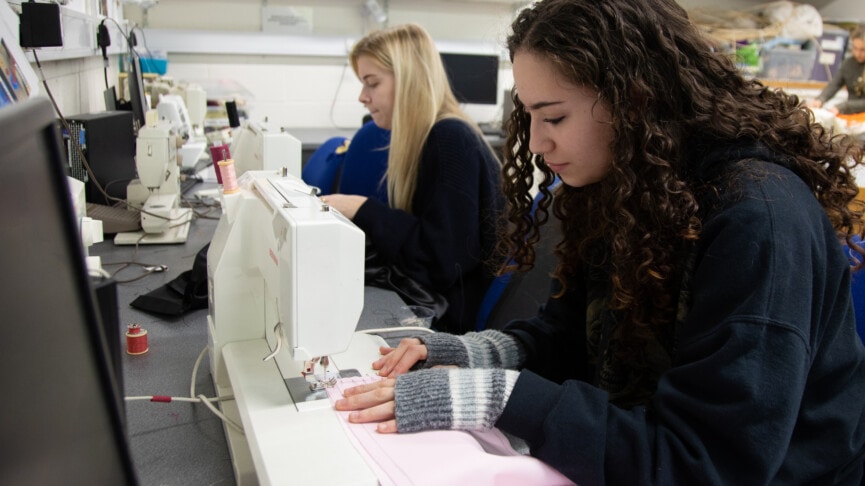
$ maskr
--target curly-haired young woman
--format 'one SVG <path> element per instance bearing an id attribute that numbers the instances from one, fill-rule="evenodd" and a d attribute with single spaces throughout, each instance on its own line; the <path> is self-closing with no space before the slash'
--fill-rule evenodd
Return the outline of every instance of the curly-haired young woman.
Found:
<path id="1" fill-rule="evenodd" d="M 408 432 L 430 429 L 499 429 L 527 442 L 530 453 L 581 484 L 860 484 L 865 450 L 865 349 L 855 331 L 850 285 L 851 265 L 841 246 L 845 243 L 861 256 L 863 249 L 852 242 L 858 217 L 849 205 L 858 190 L 851 170 L 862 163 L 862 149 L 853 140 L 828 134 L 797 98 L 742 77 L 731 60 L 702 35 L 673 0 L 541 0 L 518 14 L 508 40 L 515 78 L 515 109 L 509 123 L 504 178 L 511 232 L 502 244 L 518 267 L 531 267 L 539 228 L 532 218 L 529 191 L 535 166 L 543 173 L 539 210 L 563 228 L 549 300 L 535 317 L 516 319 L 502 329 L 457 336 L 440 333 L 388 347 L 374 365 L 386 379 L 350 390 L 336 406 L 356 422 L 379 421 L 379 432 Z M 563 182 L 553 198 L 548 188 L 557 174 Z"/>

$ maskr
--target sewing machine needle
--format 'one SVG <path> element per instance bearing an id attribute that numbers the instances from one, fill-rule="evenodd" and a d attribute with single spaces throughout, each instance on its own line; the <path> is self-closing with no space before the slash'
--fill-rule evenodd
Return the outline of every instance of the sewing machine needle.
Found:
<path id="1" fill-rule="evenodd" d="M 320 362 L 323 368 L 323 374 L 324 372 L 323 380 L 325 383 L 328 381 L 327 370 L 329 363 L 329 358 L 326 356 L 322 356 Z"/>

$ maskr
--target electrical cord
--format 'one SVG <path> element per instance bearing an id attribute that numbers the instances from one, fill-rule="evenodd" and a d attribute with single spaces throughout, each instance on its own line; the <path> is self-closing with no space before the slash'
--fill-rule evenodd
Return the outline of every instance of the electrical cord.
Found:
<path id="1" fill-rule="evenodd" d="M 349 61 L 346 61 L 343 67 L 341 75 L 340 74 L 339 82 L 333 96 L 329 112 L 329 116 L 332 126 L 337 129 L 354 129 L 357 127 L 342 127 L 338 125 L 334 117 L 335 108 L 337 101 L 338 96 L 342 88 L 343 83 L 347 70 L 349 66 Z"/>
<path id="2" fill-rule="evenodd" d="M 92 269 L 88 269 L 89 276 L 94 277 L 100 277 L 105 278 L 110 280 L 111 276 L 108 272 L 101 268 L 94 268 Z"/>
<path id="3" fill-rule="evenodd" d="M 145 233 L 136 241 L 131 259 L 130 261 L 122 262 L 103 262 L 101 266 L 123 265 L 108 276 L 114 279 L 116 275 L 128 267 L 135 265 L 142 267 L 145 272 L 137 277 L 125 280 L 115 280 L 116 283 L 121 284 L 130 283 L 144 278 L 153 273 L 161 273 L 168 270 L 168 266 L 163 264 L 155 264 L 143 263 L 135 261 L 139 248 L 140 243 L 146 235 Z"/>
<path id="4" fill-rule="evenodd" d="M 119 284 L 125 284 L 134 282 L 142 279 L 154 273 L 160 273 L 164 272 L 169 268 L 165 265 L 150 265 L 145 263 L 135 262 L 118 262 L 114 263 L 103 263 L 102 266 L 115 265 L 124 265 L 120 268 L 108 276 L 112 278 L 121 271 L 133 265 L 141 266 L 144 270 L 144 273 L 134 278 L 123 280 L 119 280 L 115 279 L 115 282 Z"/>
<path id="5" fill-rule="evenodd" d="M 141 35 L 143 47 L 145 51 L 151 59 L 154 58 L 153 54 L 150 50 L 147 44 L 146 36 L 144 31 L 141 27 L 136 24 L 131 30 L 131 33 L 134 33 L 135 29 L 139 31 Z"/>
<path id="6" fill-rule="evenodd" d="M 206 202 L 201 199 L 184 198 L 180 201 L 184 206 L 192 209 L 196 219 L 218 220 L 221 216 L 221 213 L 214 216 L 210 215 L 215 211 L 220 211 L 221 205 L 218 201 L 211 203 Z M 198 209 L 203 209 L 202 211 L 198 211 Z"/>
<path id="7" fill-rule="evenodd" d="M 125 397 L 125 401 L 137 401 L 146 400 L 159 403 L 182 402 L 203 404 L 225 423 L 244 435 L 245 433 L 243 427 L 228 417 L 213 405 L 213 402 L 218 402 L 224 400 L 233 400 L 234 396 L 218 397 L 207 397 L 203 394 L 196 394 L 195 385 L 198 369 L 204 357 L 208 351 L 208 347 L 204 347 L 196 360 L 192 372 L 189 397 L 176 397 L 160 395 L 142 396 L 129 396 Z"/>

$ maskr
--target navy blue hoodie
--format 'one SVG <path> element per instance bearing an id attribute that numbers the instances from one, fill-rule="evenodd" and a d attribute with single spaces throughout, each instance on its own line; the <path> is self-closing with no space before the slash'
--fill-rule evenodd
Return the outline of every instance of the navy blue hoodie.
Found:
<path id="1" fill-rule="evenodd" d="M 609 403 L 607 393 L 595 386 L 586 356 L 586 290 L 583 277 L 575 275 L 565 296 L 550 299 L 536 318 L 513 322 L 504 330 L 517 338 L 529 353 L 526 369 L 520 375 L 496 426 L 527 441 L 533 455 L 556 468 L 582 486 L 601 484 L 859 484 L 862 476 L 865 437 L 865 349 L 855 331 L 848 260 L 822 207 L 802 180 L 776 160 L 772 162 L 750 161 L 752 170 L 739 177 L 734 191 L 725 191 L 704 220 L 691 282 L 692 306 L 677 334 L 670 368 L 660 376 L 656 392 L 647 404 L 625 409 Z M 771 158 L 764 150 L 712 153 L 707 159 Z M 557 384 L 563 370 L 573 378 Z"/>

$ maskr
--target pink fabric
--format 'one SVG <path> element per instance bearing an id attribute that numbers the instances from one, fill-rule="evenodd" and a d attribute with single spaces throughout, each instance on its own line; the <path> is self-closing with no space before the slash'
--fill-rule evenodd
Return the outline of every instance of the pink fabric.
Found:
<path id="1" fill-rule="evenodd" d="M 337 412 L 349 438 L 376 474 L 381 485 L 424 485 L 461 484 L 507 486 L 548 485 L 574 485 L 570 480 L 554 469 L 533 457 L 521 455 L 511 447 L 506 437 L 497 428 L 487 432 L 431 431 L 409 434 L 383 434 L 376 432 L 376 424 L 356 424 L 348 422 L 348 412 Z M 327 390 L 332 403 L 341 398 L 345 389 L 379 379 L 377 376 L 339 379 L 336 385 Z"/>

